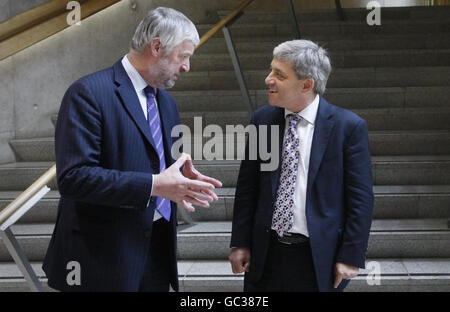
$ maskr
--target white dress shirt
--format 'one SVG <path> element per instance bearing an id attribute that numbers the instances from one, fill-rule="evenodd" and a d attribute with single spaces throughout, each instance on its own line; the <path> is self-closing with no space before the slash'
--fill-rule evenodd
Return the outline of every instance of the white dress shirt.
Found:
<path id="1" fill-rule="evenodd" d="M 299 137 L 299 153 L 300 155 L 296 182 L 294 194 L 294 221 L 293 226 L 289 232 L 302 234 L 309 237 L 309 235 L 305 211 L 306 205 L 306 196 L 309 166 L 311 149 L 314 132 L 314 127 L 320 99 L 319 95 L 316 95 L 315 99 L 301 111 L 297 114 L 303 118 L 297 125 L 297 133 Z M 294 113 L 286 109 L 285 110 L 285 116 L 292 113 Z M 285 131 L 288 129 L 289 125 L 286 118 Z"/>
<path id="2" fill-rule="evenodd" d="M 129 61 L 126 54 L 122 59 L 122 64 L 126 72 L 130 79 L 138 97 L 139 101 L 145 117 L 147 120 L 147 98 L 145 94 L 144 90 L 148 85 L 146 81 L 142 77 L 139 73 Z M 162 217 L 159 212 L 155 209 L 154 217 L 153 222 L 159 219 Z M 155 104 L 158 105 L 156 99 L 155 97 Z M 153 184 L 152 183 L 151 195 L 153 188 Z M 155 96 L 157 91 L 155 87 Z M 154 174 L 153 177 L 154 179 Z"/>

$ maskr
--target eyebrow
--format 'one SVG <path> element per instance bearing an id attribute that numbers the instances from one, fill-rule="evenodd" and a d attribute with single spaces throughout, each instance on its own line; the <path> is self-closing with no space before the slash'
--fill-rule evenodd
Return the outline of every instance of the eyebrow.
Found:
<path id="1" fill-rule="evenodd" d="M 193 54 L 194 53 L 188 50 L 183 50 L 185 51 L 181 51 L 180 54 L 185 55 L 187 55 L 192 56 Z"/>
<path id="2" fill-rule="evenodd" d="M 288 75 L 281 70 L 277 68 L 273 68 L 271 64 L 270 66 L 270 70 L 272 70 L 276 72 L 277 74 L 281 74 L 282 76 L 286 76 Z"/>

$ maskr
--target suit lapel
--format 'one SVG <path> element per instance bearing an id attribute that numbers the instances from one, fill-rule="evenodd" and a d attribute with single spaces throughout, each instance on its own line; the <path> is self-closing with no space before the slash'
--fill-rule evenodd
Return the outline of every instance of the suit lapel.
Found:
<path id="1" fill-rule="evenodd" d="M 310 161 L 308 175 L 307 192 L 309 192 L 314 181 L 323 158 L 329 139 L 331 133 L 334 126 L 334 121 L 332 118 L 332 106 L 325 101 L 321 96 L 320 98 L 319 106 L 315 124 L 315 126 L 312 144 L 310 156 Z"/>
<path id="2" fill-rule="evenodd" d="M 277 167 L 277 169 L 271 172 L 271 179 L 272 193 L 273 201 L 275 202 L 281 172 L 283 144 L 285 128 L 285 111 L 283 108 L 275 107 L 274 120 L 268 125 L 279 125 L 279 142 L 278 146 L 279 164 Z M 271 151 L 271 139 L 269 134 L 268 137 L 268 147 Z M 267 130 L 270 131 L 270 129 Z"/>
<path id="3" fill-rule="evenodd" d="M 134 88 L 125 70 L 122 65 L 120 59 L 114 66 L 115 81 L 118 85 L 117 92 L 124 106 L 144 136 L 151 145 L 156 152 L 155 144 L 151 134 L 150 129 L 142 109 L 138 98 Z"/>

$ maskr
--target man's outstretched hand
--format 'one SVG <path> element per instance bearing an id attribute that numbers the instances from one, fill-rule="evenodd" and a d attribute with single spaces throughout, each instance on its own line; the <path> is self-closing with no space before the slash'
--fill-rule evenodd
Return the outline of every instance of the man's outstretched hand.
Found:
<path id="1" fill-rule="evenodd" d="M 222 183 L 216 179 L 203 175 L 194 168 L 190 155 L 183 153 L 178 160 L 163 172 L 154 176 L 153 183 L 153 191 L 152 195 L 162 197 L 170 200 L 182 206 L 188 211 L 195 211 L 194 205 L 196 205 L 207 208 L 210 202 L 219 200 L 214 191 L 215 187 L 221 187 Z M 180 168 L 184 165 L 183 169 L 180 173 Z"/>

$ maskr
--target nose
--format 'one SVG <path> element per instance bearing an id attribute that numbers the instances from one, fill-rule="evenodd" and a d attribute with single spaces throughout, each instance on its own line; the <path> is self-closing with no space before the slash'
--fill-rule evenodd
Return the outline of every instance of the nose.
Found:
<path id="1" fill-rule="evenodd" d="M 181 69 L 179 69 L 183 72 L 188 72 L 190 69 L 190 62 L 189 58 L 186 58 L 186 60 L 184 60 L 181 66 Z"/>
<path id="2" fill-rule="evenodd" d="M 269 85 L 273 84 L 273 80 L 270 72 L 267 77 L 265 79 L 265 83 L 267 86 L 271 86 Z"/>

